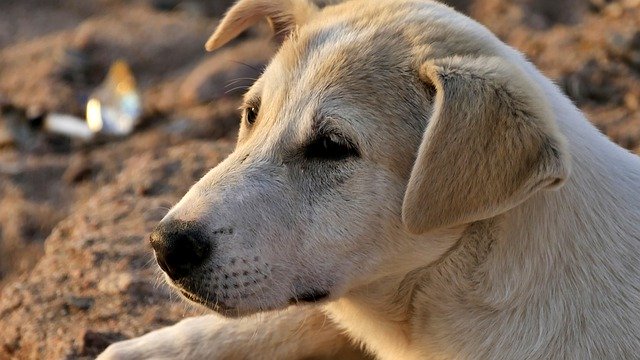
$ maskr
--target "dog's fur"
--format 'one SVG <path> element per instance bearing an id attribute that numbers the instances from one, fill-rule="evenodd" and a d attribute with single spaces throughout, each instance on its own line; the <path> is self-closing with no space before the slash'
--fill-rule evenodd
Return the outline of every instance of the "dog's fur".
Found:
<path id="1" fill-rule="evenodd" d="M 284 40 L 278 53 L 246 96 L 246 107 L 258 110 L 255 124 L 249 124 L 246 110 L 235 152 L 197 183 L 163 220 L 191 221 L 204 226 L 216 253 L 188 278 L 172 283 L 189 298 L 231 317 L 281 309 L 246 319 L 230 320 L 211 315 L 182 321 L 177 325 L 110 346 L 101 358 L 287 359 L 334 356 L 356 344 L 382 359 L 640 359 L 640 159 L 605 139 L 555 85 L 516 52 L 474 21 L 441 4 L 417 0 L 354 0 L 321 8 L 305 0 L 240 0 L 228 13 L 206 46 L 216 50 L 265 16 Z M 308 155 L 309 143 L 328 134 L 329 139 L 355 150 L 350 156 L 329 160 Z M 328 293 L 329 297 L 318 305 L 289 305 L 292 300 Z"/>

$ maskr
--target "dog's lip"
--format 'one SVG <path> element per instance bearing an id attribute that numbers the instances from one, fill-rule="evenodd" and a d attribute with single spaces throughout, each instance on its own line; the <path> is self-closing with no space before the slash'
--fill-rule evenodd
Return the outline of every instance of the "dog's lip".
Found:
<path id="1" fill-rule="evenodd" d="M 232 311 L 235 309 L 217 301 L 213 301 L 204 299 L 199 296 L 180 288 L 179 290 L 182 295 L 191 301 L 203 305 L 212 310 L 219 312 L 225 312 Z"/>
<path id="2" fill-rule="evenodd" d="M 330 292 L 323 290 L 312 290 L 310 291 L 306 291 L 302 293 L 297 295 L 289 300 L 289 304 L 306 303 L 312 303 L 319 302 L 326 299 L 330 296 Z"/>

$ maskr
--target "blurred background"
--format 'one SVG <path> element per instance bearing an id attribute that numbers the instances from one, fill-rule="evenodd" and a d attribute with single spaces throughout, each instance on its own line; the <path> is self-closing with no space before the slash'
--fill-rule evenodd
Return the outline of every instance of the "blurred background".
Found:
<path id="1" fill-rule="evenodd" d="M 258 75 L 275 49 L 266 25 L 252 29 L 228 46 L 210 55 L 202 47 L 231 0 L 0 0 L 0 358 L 59 359 L 92 358 L 111 342 L 139 335 L 196 313 L 160 285 L 146 237 L 154 225 L 194 182 L 232 150 L 239 120 L 240 96 Z M 629 151 L 640 153 L 640 0 L 453 0 L 446 2 L 487 26 L 506 42 L 523 52 L 548 76 L 556 81 L 598 128 Z M 88 127 L 84 121 L 87 102 L 92 99 L 101 106 L 96 115 L 99 126 Z M 125 121 L 128 125 L 113 132 L 116 122 Z"/>

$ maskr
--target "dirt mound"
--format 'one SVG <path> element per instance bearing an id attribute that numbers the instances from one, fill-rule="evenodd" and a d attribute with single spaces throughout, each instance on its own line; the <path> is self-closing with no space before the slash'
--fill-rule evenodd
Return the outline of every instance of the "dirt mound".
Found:
<path id="1" fill-rule="evenodd" d="M 259 73 L 274 50 L 263 26 L 221 51 L 207 55 L 201 48 L 221 13 L 231 1 L 180 0 L 104 0 L 100 1 L 64 0 L 54 6 L 44 0 L 8 0 L 0 6 L 0 299 L 0 358 L 91 358 L 113 341 L 142 334 L 197 312 L 176 300 L 161 283 L 146 239 L 150 230 L 188 187 L 232 150 L 238 119 L 239 94 Z M 624 147 L 640 152 L 640 0 L 573 0 L 569 1 L 451 0 L 450 4 L 482 22 L 506 42 L 523 51 L 543 72 L 556 81 L 599 128 Z M 80 115 L 89 92 L 102 80 L 111 62 L 120 58 L 127 60 L 136 75 L 144 101 L 144 119 L 133 135 L 119 140 L 102 139 L 87 144 L 44 133 L 40 128 L 42 114 L 51 111 Z"/>
<path id="2" fill-rule="evenodd" d="M 548 76 L 556 81 L 585 113 L 590 120 L 606 134 L 621 145 L 640 154 L 640 0 L 576 2 L 578 8 L 571 13 L 581 13 L 572 24 L 546 19 L 542 30 L 536 30 L 529 25 L 530 19 L 544 14 L 527 12 L 528 6 L 519 7 L 500 0 L 477 1 L 470 13 L 497 33 L 504 41 L 523 52 Z M 561 7 L 555 9 L 559 12 L 569 2 L 556 2 Z"/>
<path id="3" fill-rule="evenodd" d="M 182 317 L 194 313 L 181 302 L 172 301 L 168 291 L 161 281 L 145 237 L 183 192 L 230 151 L 232 144 L 227 142 L 194 141 L 187 144 L 174 146 L 133 156 L 123 161 L 121 172 L 112 183 L 97 190 L 90 200 L 74 209 L 73 214 L 58 224 L 45 243 L 45 255 L 33 270 L 4 288 L 0 305 L 0 326 L 1 351 L 10 356 L 38 359 L 76 358 L 93 357 L 112 341 L 143 333 L 162 324 L 169 324 Z"/>
<path id="4" fill-rule="evenodd" d="M 82 1 L 64 0 L 62 4 L 68 12 L 57 12 L 47 1 L 10 1 L 0 12 L 0 24 L 12 24 L 11 36 L 0 37 L 3 47 L 0 51 L 0 206 L 0 285 L 33 266 L 42 253 L 42 244 L 57 222 L 65 218 L 76 204 L 82 204 L 99 188 L 112 182 L 121 169 L 121 162 L 133 154 L 150 151 L 172 144 L 199 139 L 215 140 L 235 133 L 240 90 L 248 85 L 246 81 L 230 86 L 237 78 L 255 78 L 273 50 L 268 40 L 250 40 L 215 54 L 206 54 L 202 46 L 218 20 L 208 16 L 213 10 L 223 11 L 220 6 L 197 6 L 208 2 L 192 1 L 156 4 L 144 2 L 105 1 L 86 4 Z M 122 58 L 132 66 L 144 101 L 144 118 L 135 135 L 122 140 L 100 140 L 87 144 L 44 133 L 40 128 L 43 115 L 49 112 L 71 113 L 83 117 L 83 107 L 90 93 L 103 79 L 111 63 Z M 32 26 L 31 9 L 35 19 L 51 15 L 42 29 Z M 237 61 L 251 58 L 249 66 Z M 262 33 L 253 31 L 249 38 Z"/>

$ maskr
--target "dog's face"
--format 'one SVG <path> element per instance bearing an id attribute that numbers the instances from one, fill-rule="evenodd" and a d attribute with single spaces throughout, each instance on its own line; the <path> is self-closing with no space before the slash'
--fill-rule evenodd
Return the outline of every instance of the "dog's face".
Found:
<path id="1" fill-rule="evenodd" d="M 289 35 L 268 67 L 245 96 L 241 126 L 236 150 L 195 185 L 171 211 L 151 237 L 159 263 L 175 286 L 188 298 L 230 316 L 281 308 L 297 302 L 308 302 L 341 297 L 353 289 L 386 276 L 402 274 L 435 260 L 449 248 L 465 224 L 515 205 L 534 190 L 530 185 L 524 194 L 518 192 L 524 182 L 534 182 L 539 189 L 564 176 L 558 169 L 535 169 L 536 180 L 507 179 L 508 198 L 488 199 L 477 205 L 471 200 L 470 211 L 446 210 L 446 201 L 461 202 L 468 184 L 456 185 L 456 173 L 438 172 L 442 166 L 456 166 L 457 159 L 422 159 L 431 149 L 425 147 L 427 124 L 439 122 L 449 127 L 448 120 L 432 118 L 447 109 L 438 104 L 437 93 L 447 91 L 439 74 L 420 68 L 415 56 L 415 44 L 405 39 L 407 31 L 392 17 L 375 24 L 366 24 L 372 12 L 358 11 L 358 6 L 320 10 L 304 1 L 277 1 L 273 3 L 295 3 L 298 8 L 280 8 L 272 11 L 289 14 L 288 23 L 279 23 L 276 16 L 258 6 L 266 1 L 244 0 L 233 8 L 214 36 L 231 38 L 247 14 L 263 11 L 281 31 L 289 29 Z M 433 204 L 423 198 L 424 191 L 430 198 L 444 198 Z M 550 147 L 561 148 L 556 138 L 550 137 Z M 437 168 L 415 167 L 423 160 Z M 430 145 L 446 142 L 450 139 L 430 139 Z M 441 183 L 448 189 L 431 188 Z M 457 186 L 464 189 L 447 195 Z"/>
<path id="2" fill-rule="evenodd" d="M 371 36 L 342 39 L 340 33 L 301 30 L 288 39 L 260 78 L 246 94 L 237 146 L 233 154 L 199 181 L 170 213 L 169 218 L 200 223 L 209 241 L 216 244 L 211 256 L 193 275 L 175 282 L 181 287 L 201 299 L 214 299 L 231 313 L 242 313 L 283 307 L 292 302 L 339 296 L 356 283 L 363 283 L 383 267 L 390 250 L 403 247 L 399 242 L 406 238 L 400 215 L 405 187 L 431 106 L 429 93 L 405 60 L 397 55 L 406 49 L 391 42 L 371 44 Z"/>

